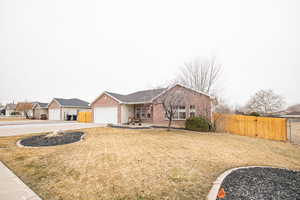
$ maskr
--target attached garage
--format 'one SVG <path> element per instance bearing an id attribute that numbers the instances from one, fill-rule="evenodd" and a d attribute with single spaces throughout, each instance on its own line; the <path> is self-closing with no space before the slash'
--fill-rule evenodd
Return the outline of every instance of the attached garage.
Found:
<path id="1" fill-rule="evenodd" d="M 60 112 L 61 114 L 60 110 L 61 109 L 49 109 L 49 120 L 60 120 Z"/>
<path id="2" fill-rule="evenodd" d="M 94 116 L 94 122 L 97 123 L 109 123 L 116 124 L 118 120 L 118 107 L 114 106 L 115 107 L 98 107 L 94 108 L 93 112 Z"/>
<path id="3" fill-rule="evenodd" d="M 77 116 L 79 112 L 85 112 L 90 111 L 90 107 L 88 102 L 78 99 L 75 98 L 71 99 L 54 98 L 48 106 L 49 120 L 77 120 Z"/>

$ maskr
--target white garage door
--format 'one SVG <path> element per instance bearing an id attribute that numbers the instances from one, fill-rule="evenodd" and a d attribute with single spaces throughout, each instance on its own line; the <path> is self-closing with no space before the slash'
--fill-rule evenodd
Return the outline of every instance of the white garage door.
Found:
<path id="1" fill-rule="evenodd" d="M 111 123 L 116 124 L 117 122 L 117 107 L 97 107 L 99 108 L 94 108 L 94 122 L 97 123 Z"/>
<path id="2" fill-rule="evenodd" d="M 49 109 L 49 120 L 60 120 L 60 109 Z"/>

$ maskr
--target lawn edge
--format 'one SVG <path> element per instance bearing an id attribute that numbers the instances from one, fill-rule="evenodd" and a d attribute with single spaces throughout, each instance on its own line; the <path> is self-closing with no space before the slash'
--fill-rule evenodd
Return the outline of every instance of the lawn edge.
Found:
<path id="1" fill-rule="evenodd" d="M 225 178 L 234 171 L 241 169 L 254 168 L 272 168 L 281 169 L 285 169 L 293 171 L 295 171 L 296 170 L 292 170 L 287 168 L 274 167 L 270 166 L 246 166 L 244 167 L 240 167 L 234 168 L 227 170 L 220 175 L 213 183 L 213 185 L 207 196 L 207 200 L 216 200 L 222 183 Z"/>
<path id="2" fill-rule="evenodd" d="M 4 162 L 0 161 L 0 167 L 1 165 L 3 170 L 7 170 L 9 174 L 9 179 L 13 181 L 15 184 L 16 188 L 14 188 L 16 192 L 20 190 L 23 192 L 22 199 L 31 200 L 42 200 L 42 198 L 26 184 L 25 183 L 22 179 L 13 172 Z"/>

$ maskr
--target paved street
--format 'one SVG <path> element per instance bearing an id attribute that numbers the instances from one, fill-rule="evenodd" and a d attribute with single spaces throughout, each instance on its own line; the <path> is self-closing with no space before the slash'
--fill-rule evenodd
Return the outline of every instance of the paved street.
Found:
<path id="1" fill-rule="evenodd" d="M 80 129 L 84 128 L 101 127 L 105 125 L 101 124 L 89 123 L 84 123 L 65 121 L 61 121 L 39 120 L 25 120 L 23 121 L 5 121 L 0 122 L 0 136 L 11 136 L 27 134 L 32 133 L 36 133 L 53 131 L 58 130 L 67 130 Z"/>

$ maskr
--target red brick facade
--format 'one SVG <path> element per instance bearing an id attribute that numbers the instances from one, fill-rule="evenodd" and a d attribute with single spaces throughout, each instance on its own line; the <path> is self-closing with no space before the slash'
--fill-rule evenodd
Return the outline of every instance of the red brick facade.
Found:
<path id="1" fill-rule="evenodd" d="M 187 116 L 185 117 L 187 118 L 189 117 L 190 109 L 189 111 L 190 105 L 196 106 L 195 107 L 195 115 L 198 116 L 203 116 L 210 120 L 211 120 L 211 108 L 212 110 L 211 103 L 211 99 L 207 95 L 201 94 L 200 93 L 180 86 L 176 86 L 168 91 L 153 101 L 153 124 L 167 124 L 168 122 L 166 118 L 165 119 L 165 114 L 164 109 L 161 103 L 160 103 L 162 98 L 170 92 L 179 91 L 183 91 L 185 96 L 186 96 L 186 106 L 185 104 Z M 174 120 L 171 124 L 178 126 L 183 126 L 185 122 L 185 120 Z"/>
<path id="2" fill-rule="evenodd" d="M 54 100 L 49 104 L 48 109 L 59 109 L 60 107 L 60 105 Z"/>
<path id="3" fill-rule="evenodd" d="M 92 122 L 94 119 L 93 120 L 94 114 L 94 108 L 97 107 L 111 107 L 116 106 L 118 111 L 118 120 L 117 118 L 118 123 L 121 123 L 121 108 L 120 103 L 111 97 L 106 94 L 102 94 L 98 99 L 95 99 L 97 100 L 93 102 L 92 107 Z"/>
<path id="4" fill-rule="evenodd" d="M 151 117 L 147 119 L 142 120 L 142 122 L 147 123 L 166 125 L 168 121 L 165 117 L 165 112 L 161 102 L 161 99 L 170 92 L 179 91 L 184 92 L 186 99 L 186 103 L 185 107 L 186 113 L 186 118 L 190 117 L 190 109 L 189 111 L 191 105 L 196 108 L 194 110 L 196 116 L 203 116 L 210 120 L 211 118 L 211 113 L 212 107 L 211 100 L 208 96 L 187 88 L 177 85 L 152 101 L 154 102 L 149 106 L 149 112 L 151 113 Z M 118 106 L 118 118 L 117 120 L 119 124 L 121 121 L 121 104 L 116 100 L 108 95 L 104 93 L 99 98 L 95 100 L 92 106 L 93 110 L 95 107 L 112 106 Z M 171 125 L 179 126 L 183 126 L 185 121 L 186 120 L 174 120 Z M 141 106 L 142 105 L 134 105 L 134 109 Z"/>

